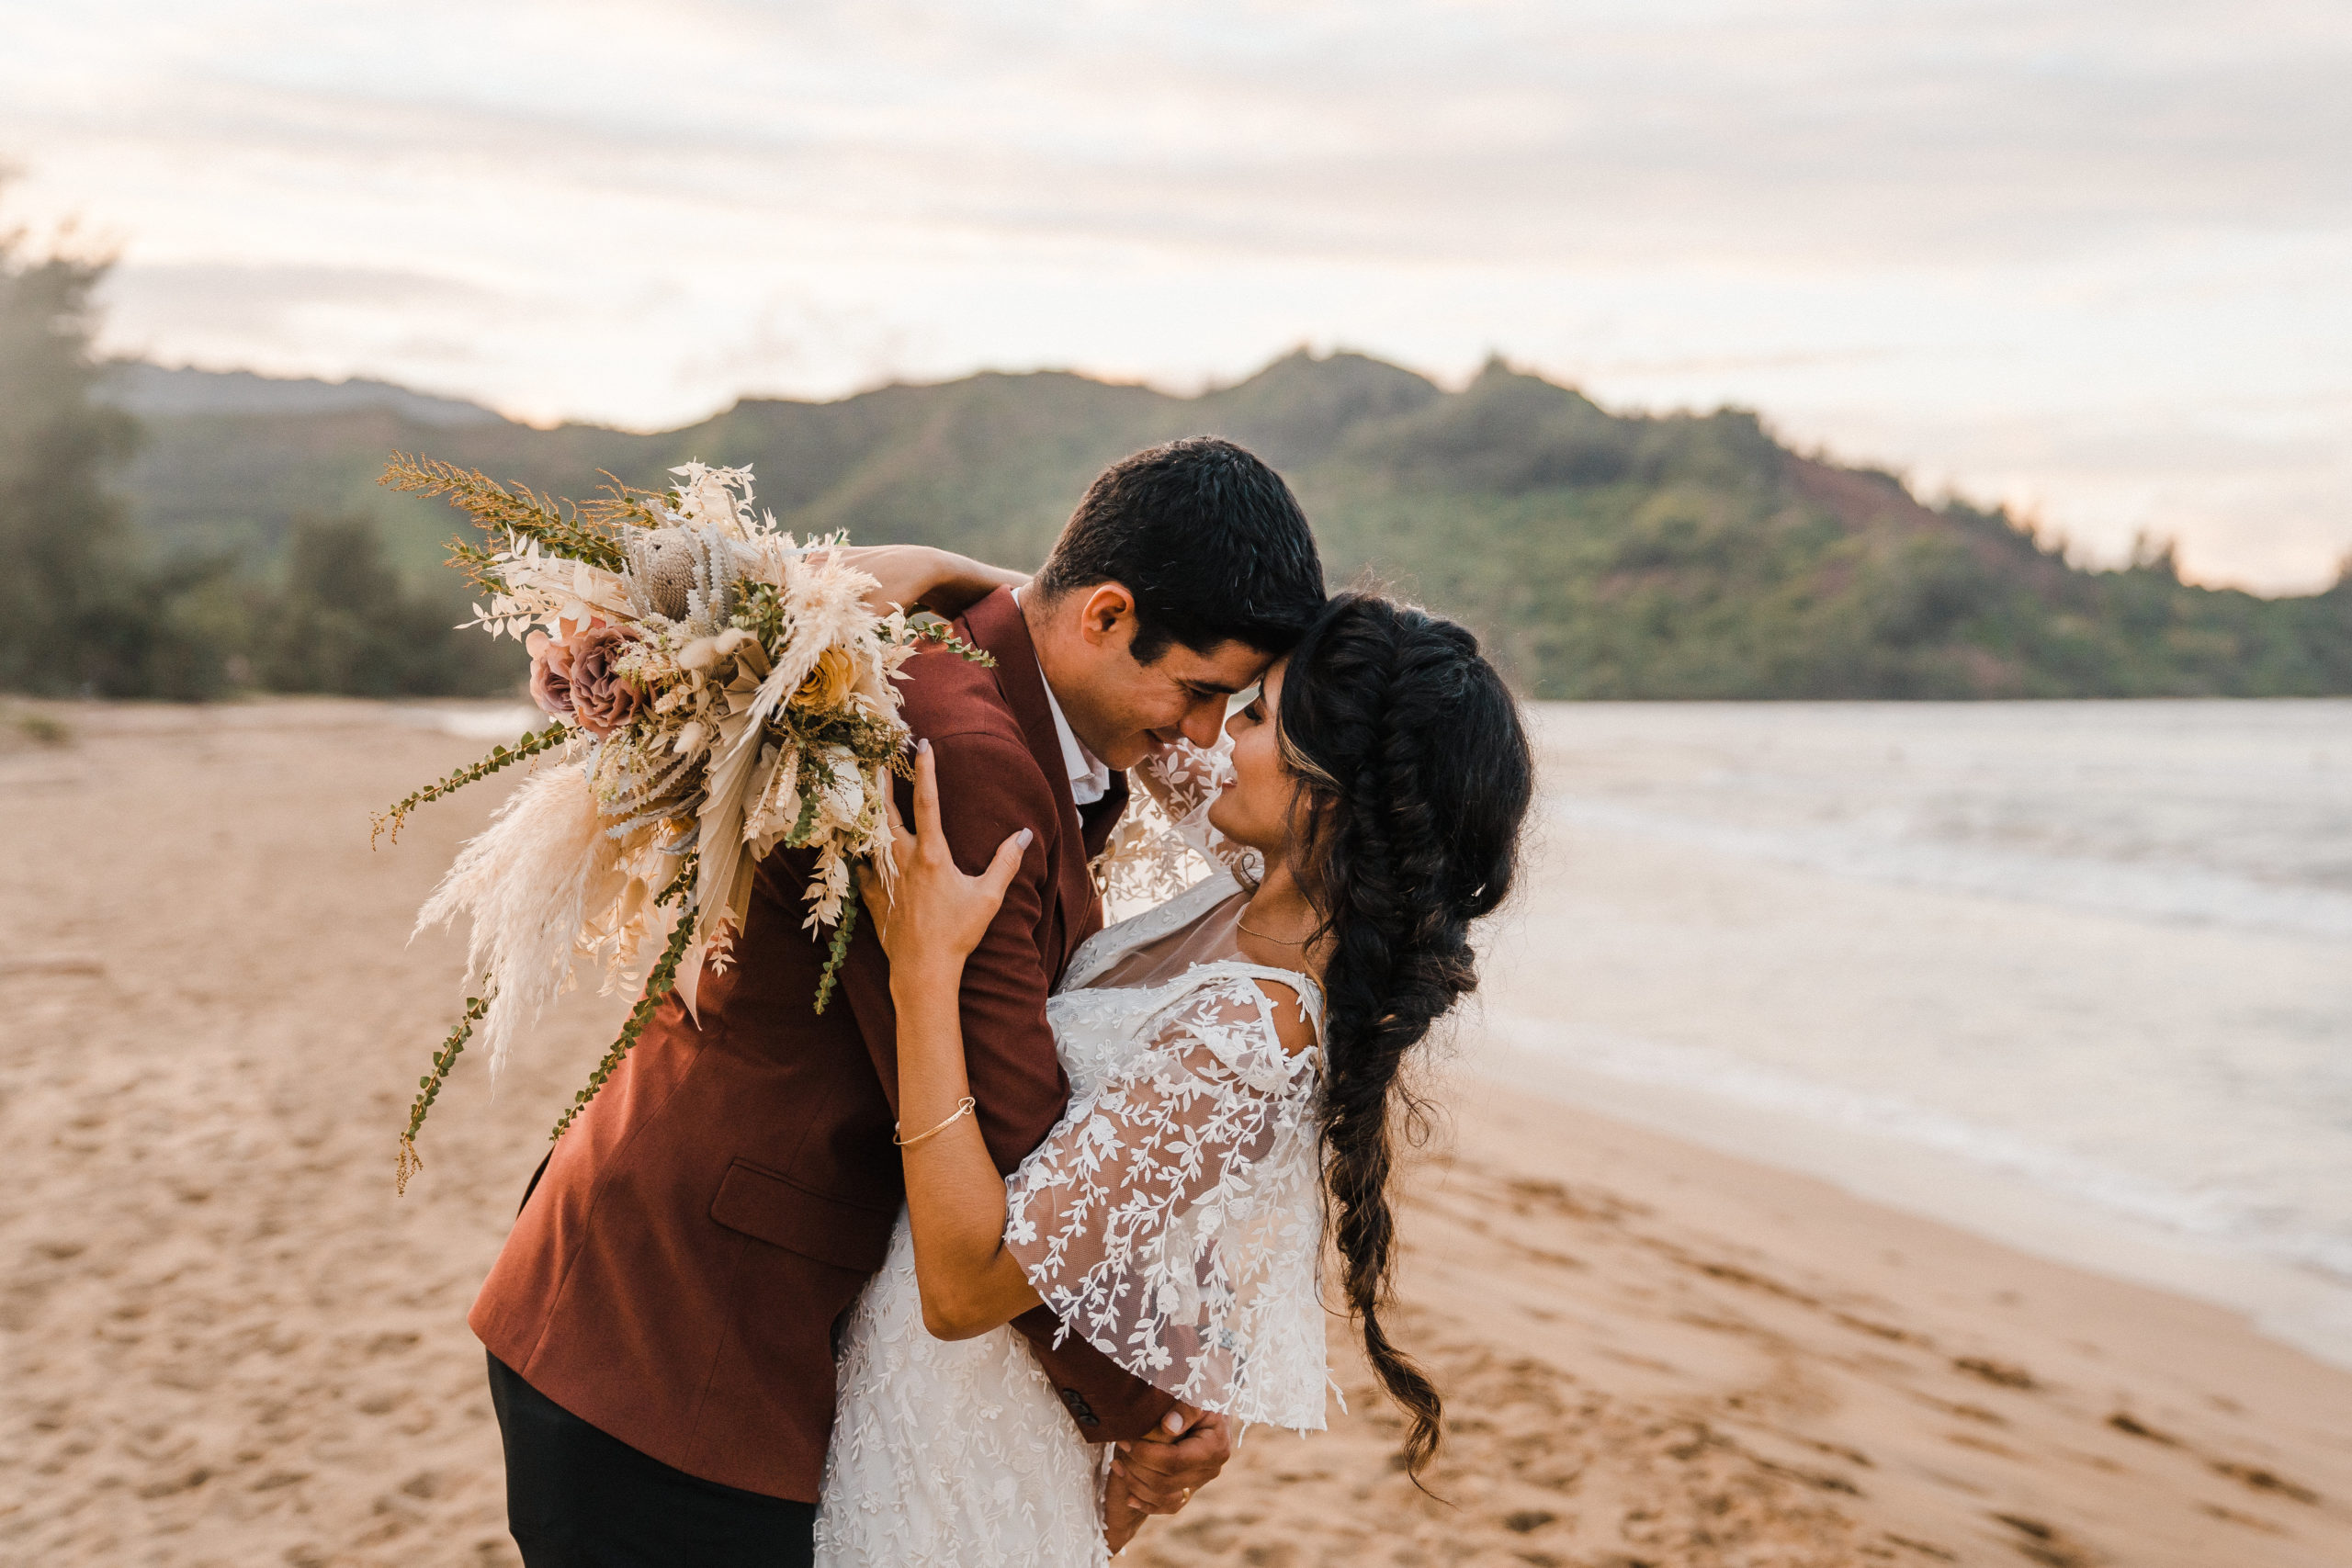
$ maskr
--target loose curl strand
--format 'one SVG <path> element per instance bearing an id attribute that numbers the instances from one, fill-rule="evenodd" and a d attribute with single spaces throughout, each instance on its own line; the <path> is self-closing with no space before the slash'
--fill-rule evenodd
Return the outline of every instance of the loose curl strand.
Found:
<path id="1" fill-rule="evenodd" d="M 1323 1179 L 1349 1304 L 1375 1374 L 1411 1422 L 1403 1450 L 1416 1485 L 1441 1443 L 1442 1401 L 1428 1375 L 1390 1340 L 1379 1315 L 1391 1298 L 1396 1229 L 1389 1195 L 1398 1113 L 1409 1119 L 1419 1107 L 1398 1077 L 1407 1055 L 1478 980 L 1469 928 L 1508 897 L 1532 788 L 1532 753 L 1514 700 L 1464 627 L 1371 593 L 1336 597 L 1292 653 L 1281 688 L 1278 731 L 1282 758 L 1301 789 L 1297 873 L 1322 918 L 1327 1004 Z"/>

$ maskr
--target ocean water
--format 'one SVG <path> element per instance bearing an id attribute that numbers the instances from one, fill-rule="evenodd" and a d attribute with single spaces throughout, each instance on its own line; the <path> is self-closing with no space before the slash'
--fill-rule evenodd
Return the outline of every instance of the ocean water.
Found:
<path id="1" fill-rule="evenodd" d="M 2230 1301 L 2283 1337 L 2352 1364 L 2352 701 L 1929 705 L 1537 705 L 1544 809 L 1526 892 L 1491 950 L 1482 1025 L 1502 1071 L 1554 1068 L 1546 1086 L 1607 1109 L 1835 1178 L 1849 1187 L 2017 1241 Z"/>

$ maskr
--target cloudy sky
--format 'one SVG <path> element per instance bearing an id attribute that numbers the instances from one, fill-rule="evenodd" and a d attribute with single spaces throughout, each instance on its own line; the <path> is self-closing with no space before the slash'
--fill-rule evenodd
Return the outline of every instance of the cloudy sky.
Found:
<path id="1" fill-rule="evenodd" d="M 41 230 L 68 218 L 119 253 L 108 345 L 171 363 L 385 378 L 481 399 L 516 415 L 654 427 L 696 419 L 747 391 L 829 397 L 887 380 L 1054 365 L 1184 389 L 1240 376 L 1295 344 L 1368 350 L 1453 382 L 1495 352 L 1624 407 L 1756 406 L 1791 440 L 2028 509 L 2092 558 L 2115 559 L 2140 532 L 2175 536 L 2191 575 L 2278 591 L 2320 586 L 2352 545 L 2352 5 L 2309 0 L 1375 0 L 1185 4 L 1179 0 L 870 0 L 825 6 L 737 1 L 0 0 L 0 157 L 18 168 L 0 217 Z"/>

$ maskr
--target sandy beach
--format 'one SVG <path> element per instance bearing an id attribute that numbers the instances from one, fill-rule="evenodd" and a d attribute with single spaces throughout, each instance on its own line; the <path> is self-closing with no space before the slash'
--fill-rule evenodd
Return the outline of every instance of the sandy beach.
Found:
<path id="1" fill-rule="evenodd" d="M 403 1199 L 392 1193 L 394 1140 L 426 1060 L 459 1004 L 460 941 L 434 933 L 402 945 L 414 908 L 503 791 L 485 785 L 416 816 L 397 847 L 369 848 L 369 812 L 487 750 L 425 710 L 290 701 L 208 709 L 46 705 L 71 739 L 50 745 L 0 722 L 0 801 L 9 823 L 0 873 L 0 1131 L 11 1167 L 0 1206 L 0 1562 L 48 1564 L 509 1564 L 495 1428 L 466 1313 L 558 1112 L 609 1036 L 620 999 L 576 996 L 527 1043 L 493 1096 L 478 1062 L 462 1065 L 421 1141 L 426 1168 Z M 1448 1447 L 1424 1497 L 1393 1464 L 1398 1426 L 1351 1358 L 1334 1357 L 1349 1409 L 1318 1438 L 1252 1434 L 1228 1476 L 1129 1553 L 1146 1564 L 1532 1563 L 1598 1568 L 1945 1563 L 2317 1568 L 2352 1562 L 2352 1375 L 2262 1336 L 2227 1308 L 2066 1267 L 1796 1175 L 1554 1101 L 1506 1055 L 1467 1039 L 1458 1065 L 1432 1086 L 1449 1113 L 1411 1176 L 1396 1337 L 1433 1370 L 1449 1403 Z"/>

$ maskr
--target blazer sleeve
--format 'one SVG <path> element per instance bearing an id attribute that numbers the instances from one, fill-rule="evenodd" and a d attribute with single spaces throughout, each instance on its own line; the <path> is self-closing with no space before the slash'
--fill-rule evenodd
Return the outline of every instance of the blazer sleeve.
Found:
<path id="1" fill-rule="evenodd" d="M 971 875 L 985 868 L 1005 838 L 1025 826 L 1036 833 L 985 937 L 966 964 L 959 1000 L 969 1083 L 984 1140 L 1000 1172 L 1010 1175 L 1059 1122 L 1069 1095 L 1045 1008 L 1055 978 L 1046 916 L 1052 894 L 1050 847 L 1069 830 L 1056 795 L 1027 747 L 991 732 L 931 735 L 940 784 L 942 825 L 958 865 Z M 1076 1336 L 1057 1348 L 1062 1326 L 1042 1305 L 1016 1320 L 1087 1441 L 1126 1440 L 1147 1436 L 1173 1403 L 1170 1396 L 1128 1373 Z M 888 967 L 863 928 L 854 940 L 870 947 L 870 962 L 845 964 L 842 985 L 895 1114 L 898 1094 L 896 1017 L 888 992 Z M 911 787 L 901 782 L 898 788 L 900 811 L 911 818 Z"/>
<path id="2" fill-rule="evenodd" d="M 931 736 L 940 784 L 942 825 L 957 864 L 971 875 L 984 870 L 1005 838 L 1025 826 L 1036 832 L 993 920 L 964 967 L 959 1006 L 970 1089 L 986 1145 L 1000 1172 L 1010 1174 L 1055 1126 L 1069 1099 L 1046 1010 L 1054 976 L 1046 950 L 1046 917 L 1051 894 L 1049 840 L 1062 830 L 1057 803 L 1028 750 L 992 733 Z M 898 1099 L 896 1015 L 888 992 L 887 963 L 844 968 L 843 986 L 894 1115 Z M 911 819 L 911 788 L 902 780 L 897 785 L 900 811 Z"/>

